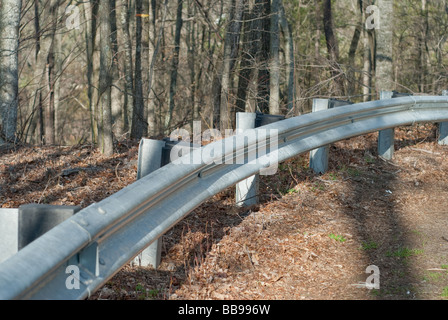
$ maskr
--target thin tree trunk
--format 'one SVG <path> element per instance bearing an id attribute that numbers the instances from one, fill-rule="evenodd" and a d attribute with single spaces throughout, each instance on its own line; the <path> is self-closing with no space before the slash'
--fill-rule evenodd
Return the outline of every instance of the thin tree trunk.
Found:
<path id="1" fill-rule="evenodd" d="M 97 123 L 96 119 L 97 101 L 97 91 L 94 86 L 95 79 L 94 74 L 94 52 L 97 24 L 97 17 L 99 5 L 98 0 L 92 0 L 90 1 L 85 1 L 83 6 L 84 10 L 84 15 L 87 22 L 85 30 L 86 53 L 87 67 L 87 85 L 88 83 L 87 91 L 89 103 L 90 124 L 91 130 L 91 140 L 94 145 L 96 143 L 97 133 Z"/>
<path id="2" fill-rule="evenodd" d="M 363 101 L 365 102 L 371 100 L 372 88 L 372 49 L 370 44 L 372 43 L 371 38 L 373 38 L 370 31 L 364 29 L 363 34 L 363 44 L 364 48 L 363 57 L 363 81 L 362 79 L 363 87 Z"/>
<path id="3" fill-rule="evenodd" d="M 421 10 L 420 14 L 421 18 L 421 29 L 419 33 L 418 41 L 419 51 L 419 70 L 420 68 L 419 77 L 420 77 L 419 82 L 420 92 L 427 92 L 427 83 L 430 83 L 427 78 L 428 78 L 429 62 L 428 42 L 429 34 L 429 12 L 427 6 L 427 0 L 421 0 Z"/>
<path id="4" fill-rule="evenodd" d="M 376 61 L 375 65 L 376 77 L 376 85 L 377 95 L 381 91 L 390 91 L 394 89 L 393 78 L 394 80 L 393 71 L 393 10 L 394 0 L 378 0 L 377 4 L 381 11 L 381 16 L 380 14 L 381 21 L 380 28 L 376 30 Z"/>
<path id="5" fill-rule="evenodd" d="M 237 56 L 239 45 L 240 34 L 243 11 L 245 5 L 244 0 L 233 0 L 229 9 L 230 13 L 230 21 L 227 30 L 224 47 L 224 52 L 222 70 L 220 104 L 220 129 L 223 130 L 232 128 L 232 124 L 233 122 L 230 116 L 231 112 L 229 102 L 230 85 L 231 81 L 231 75 L 235 65 L 235 60 Z"/>
<path id="6" fill-rule="evenodd" d="M 22 0 L 3 0 L 0 9 L 0 35 L 0 102 L 0 138 L 10 142 L 14 142 L 16 137 L 17 116 L 18 102 L 18 60 L 19 38 L 19 31 Z"/>
<path id="7" fill-rule="evenodd" d="M 52 0 L 46 8 L 40 8 L 37 0 L 34 5 L 35 11 L 35 25 L 36 51 L 34 63 L 34 72 L 33 85 L 31 86 L 32 94 L 30 101 L 29 109 L 31 113 L 31 117 L 29 130 L 31 135 L 36 134 L 36 128 L 38 128 L 38 143 L 45 144 L 54 144 L 54 98 L 53 93 L 54 65 L 53 52 L 55 36 L 55 32 L 57 24 L 57 14 L 58 0 Z M 45 29 L 40 28 L 45 25 Z"/>
<path id="8" fill-rule="evenodd" d="M 155 1 L 152 1 L 152 5 L 153 25 L 152 25 L 155 44 L 152 57 L 151 58 L 149 70 L 148 81 L 148 132 L 149 136 L 154 136 L 158 133 L 157 126 L 157 121 L 155 105 L 154 85 L 153 81 L 154 73 L 154 69 L 157 59 L 164 33 L 165 22 L 167 14 L 168 0 L 165 0 L 162 16 L 162 21 L 160 26 L 158 36 L 156 32 L 156 5 Z"/>
<path id="9" fill-rule="evenodd" d="M 61 6 L 59 2 L 57 12 L 58 23 L 54 39 L 53 51 L 54 61 L 54 82 L 53 86 L 54 102 L 54 123 L 55 139 L 55 143 L 62 143 L 61 136 L 62 138 L 62 133 L 60 130 L 60 83 L 61 83 L 60 79 L 62 71 L 62 35 L 60 21 L 59 19 L 61 15 Z"/>
<path id="10" fill-rule="evenodd" d="M 246 112 L 246 106 L 247 92 L 249 85 L 250 80 L 253 72 L 253 67 L 255 62 L 256 48 L 255 39 L 256 35 L 255 26 L 257 20 L 253 19 L 254 15 L 249 9 L 249 6 L 246 6 L 244 10 L 243 17 L 244 25 L 240 69 L 238 77 L 238 85 L 236 101 L 235 106 L 236 112 Z"/>
<path id="11" fill-rule="evenodd" d="M 133 88 L 134 84 L 133 80 L 132 49 L 132 41 L 130 35 L 130 29 L 129 17 L 128 10 L 129 12 L 128 0 L 121 0 L 120 17 L 120 27 L 122 31 L 124 56 L 124 64 L 123 62 L 124 69 L 125 85 L 123 106 L 122 113 L 123 131 L 126 132 L 129 130 L 129 110 L 132 110 L 133 102 Z"/>
<path id="12" fill-rule="evenodd" d="M 169 95 L 169 109 L 167 114 L 165 118 L 165 131 L 170 129 L 170 127 L 175 107 L 175 96 L 177 88 L 178 67 L 179 61 L 180 43 L 181 29 L 183 24 L 182 17 L 183 0 L 178 0 L 177 5 L 176 23 L 174 41 L 174 49 L 171 68 L 170 82 Z"/>
<path id="13" fill-rule="evenodd" d="M 287 20 L 283 4 L 280 1 L 280 23 L 285 39 L 285 61 L 286 67 L 287 89 L 287 106 L 288 112 L 294 109 L 295 92 L 294 79 L 295 68 L 294 49 L 294 41 L 292 35 L 290 24 Z"/>
<path id="14" fill-rule="evenodd" d="M 281 0 L 272 0 L 271 8 L 270 23 L 270 61 L 269 65 L 270 79 L 269 111 L 270 114 L 274 114 L 276 115 L 280 114 L 280 60 L 279 53 L 280 47 L 279 24 L 279 14 L 280 10 Z"/>
<path id="15" fill-rule="evenodd" d="M 321 13 L 322 5 L 321 0 L 314 0 L 315 9 L 314 16 L 315 14 L 316 29 L 316 33 L 314 47 L 314 51 L 315 60 L 318 61 L 320 60 L 320 44 L 322 29 L 322 24 Z"/>
<path id="16" fill-rule="evenodd" d="M 120 88 L 119 61 L 118 57 L 120 50 L 118 46 L 118 36 L 116 8 L 116 0 L 110 0 L 110 7 L 111 43 L 112 56 L 111 77 L 111 99 L 112 121 L 115 136 L 122 136 L 124 127 L 123 120 L 123 112 L 122 91 Z"/>
<path id="17" fill-rule="evenodd" d="M 344 92 L 343 79 L 340 74 L 340 69 L 338 64 L 339 60 L 339 51 L 338 42 L 333 30 L 334 30 L 332 8 L 331 4 L 331 0 L 324 0 L 324 8 L 323 12 L 324 26 L 324 31 L 327 45 L 328 57 L 330 64 L 330 72 L 333 79 L 333 83 L 334 87 L 333 91 L 334 95 L 339 96 L 343 95 Z"/>
<path id="18" fill-rule="evenodd" d="M 258 78 L 257 99 L 257 103 L 258 107 L 262 113 L 269 114 L 270 79 L 270 75 L 268 66 L 269 62 L 270 42 L 270 36 L 269 32 L 270 28 L 270 13 L 271 9 L 269 0 L 256 0 L 255 6 L 260 5 L 260 14 L 259 18 L 261 19 L 260 40 L 261 50 L 258 51 Z"/>
<path id="19" fill-rule="evenodd" d="M 358 20 L 354 31 L 349 50 L 348 57 L 348 65 L 349 63 L 348 72 L 348 87 L 347 92 L 349 96 L 353 96 L 355 94 L 356 84 L 356 78 L 355 74 L 356 64 L 355 62 L 356 54 L 359 42 L 360 41 L 363 28 L 363 3 L 362 5 L 363 0 L 357 0 L 359 12 L 358 10 Z"/>
<path id="20" fill-rule="evenodd" d="M 50 44 L 48 52 L 46 53 L 47 57 L 47 61 L 45 69 L 45 79 L 44 83 L 48 91 L 46 102 L 47 100 L 45 111 L 45 144 L 50 145 L 54 145 L 55 141 L 55 104 L 54 93 L 55 89 L 54 85 L 56 80 L 55 61 L 54 53 L 55 49 L 55 38 L 57 26 L 58 16 L 59 0 L 52 0 L 48 9 L 50 13 L 49 16 L 49 31 L 48 40 Z"/>
<path id="21" fill-rule="evenodd" d="M 196 51 L 196 38 L 195 36 L 196 24 L 194 20 L 193 21 L 195 8 L 190 0 L 188 6 L 188 16 L 189 22 L 187 26 L 186 45 L 187 43 L 187 57 L 189 69 L 190 81 L 190 93 L 189 97 L 191 110 L 192 115 L 190 124 L 191 132 L 193 132 L 193 122 L 197 120 L 199 115 L 197 111 L 196 101 L 195 97 L 196 93 L 196 67 L 195 69 L 196 61 L 195 57 Z"/>
<path id="22" fill-rule="evenodd" d="M 143 90 L 142 67 L 141 61 L 142 57 L 142 0 L 136 0 L 136 44 L 135 65 L 134 74 L 135 72 L 134 95 L 134 104 L 132 120 L 131 138 L 139 140 L 145 135 L 147 130 L 146 125 L 146 121 L 144 117 L 144 107 Z"/>
<path id="23" fill-rule="evenodd" d="M 111 98 L 111 93 L 112 77 L 111 70 L 113 62 L 112 49 L 110 15 L 111 11 L 110 0 L 100 0 L 99 12 L 100 24 L 100 69 L 99 82 L 100 116 L 100 124 L 99 147 L 101 152 L 107 156 L 113 155 L 113 142 L 112 121 Z"/>

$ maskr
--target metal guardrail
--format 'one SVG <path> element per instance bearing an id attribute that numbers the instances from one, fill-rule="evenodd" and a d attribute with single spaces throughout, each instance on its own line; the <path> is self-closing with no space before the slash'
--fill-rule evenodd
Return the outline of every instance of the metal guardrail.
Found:
<path id="1" fill-rule="evenodd" d="M 107 198 L 80 211 L 31 243 L 0 265 L 0 299 L 84 299 L 99 288 L 133 258 L 203 202 L 219 192 L 256 173 L 269 165 L 275 152 L 278 163 L 300 154 L 334 142 L 384 129 L 421 122 L 448 122 L 448 97 L 438 96 L 417 96 L 389 99 L 344 106 L 288 119 L 251 130 L 251 134 L 240 134 L 206 145 L 217 152 L 200 163 L 184 164 L 181 158 L 155 171 Z M 261 129 L 278 129 L 277 148 L 258 157 L 256 162 L 230 163 L 218 160 L 229 159 L 236 160 L 238 156 L 252 154 L 259 143 L 270 143 L 269 139 L 263 140 L 255 134 Z M 73 265 L 80 269 L 80 288 L 68 289 L 66 285 L 68 274 L 66 268 Z M 205 146 L 192 152 L 193 157 L 203 155 Z"/>

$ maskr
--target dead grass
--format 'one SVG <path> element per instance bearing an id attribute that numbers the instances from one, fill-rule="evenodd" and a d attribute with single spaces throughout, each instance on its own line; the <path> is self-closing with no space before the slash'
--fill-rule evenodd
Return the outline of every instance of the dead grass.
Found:
<path id="1" fill-rule="evenodd" d="M 235 208 L 233 188 L 219 194 L 203 204 L 163 236 L 162 264 L 157 270 L 126 266 L 89 299 L 266 299 L 270 300 L 301 299 L 351 299 L 355 300 L 386 299 L 447 299 L 443 296 L 448 284 L 448 212 L 447 208 L 448 190 L 448 147 L 437 146 L 435 126 L 427 124 L 396 128 L 396 153 L 391 163 L 376 156 L 376 133 L 336 143 L 330 149 L 330 171 L 320 176 L 310 172 L 307 153 L 281 164 L 277 175 L 261 177 L 260 205 L 243 209 Z M 137 144 L 117 145 L 117 155 L 106 159 L 89 147 L 65 148 L 24 148 L 2 155 L 0 166 L 0 203 L 2 207 L 13 207 L 32 202 L 86 206 L 104 198 L 135 180 Z M 367 280 L 366 267 L 374 264 L 380 269 L 380 290 L 368 290 L 358 284 Z M 82 168 L 68 175 L 65 169 Z"/>

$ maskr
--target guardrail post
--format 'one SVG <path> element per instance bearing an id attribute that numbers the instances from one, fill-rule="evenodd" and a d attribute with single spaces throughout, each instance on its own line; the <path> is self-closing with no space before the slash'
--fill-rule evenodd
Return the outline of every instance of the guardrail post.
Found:
<path id="1" fill-rule="evenodd" d="M 13 255 L 18 252 L 18 240 L 19 236 L 18 231 L 18 208 L 4 209 L 0 209 L 0 263 L 6 260 Z"/>
<path id="2" fill-rule="evenodd" d="M 45 204 L 28 204 L 20 206 L 18 209 L 0 209 L 0 262 L 6 260 L 30 243 L 48 231 L 73 215 L 81 209 L 79 206 L 48 205 Z"/>
<path id="3" fill-rule="evenodd" d="M 139 147 L 138 156 L 137 179 L 140 179 L 145 176 L 158 169 L 162 166 L 162 153 L 165 146 L 165 141 L 148 139 L 141 139 Z M 149 246 L 141 252 L 138 256 L 134 258 L 133 263 L 140 265 L 138 266 L 152 267 L 156 269 L 160 264 L 161 260 L 162 243 L 162 239 L 160 238 L 156 240 Z"/>
<path id="4" fill-rule="evenodd" d="M 390 128 L 388 129 L 380 130 L 378 137 L 378 155 L 383 158 L 390 161 L 393 157 L 394 151 L 394 128 Z M 386 99 L 390 99 L 394 96 L 392 91 L 381 91 L 380 96 L 381 100 Z"/>
<path id="5" fill-rule="evenodd" d="M 440 123 L 439 124 L 439 131 L 438 144 L 441 145 L 448 145 L 448 122 L 442 122 Z M 448 96 L 448 90 L 444 90 L 442 93 L 443 96 Z"/>
<path id="6" fill-rule="evenodd" d="M 319 174 L 323 174 L 328 170 L 329 152 L 329 145 L 310 151 L 310 157 L 309 164 L 310 162 L 310 167 L 315 173 Z M 314 99 L 313 101 L 312 112 L 315 112 L 339 107 L 351 104 L 354 104 L 350 101 L 341 100 L 333 99 Z"/>
<path id="7" fill-rule="evenodd" d="M 259 175 L 257 174 L 246 179 L 241 181 L 236 184 L 235 195 L 236 205 L 241 207 L 255 205 L 253 204 L 258 204 Z M 243 131 L 247 129 L 255 129 L 256 123 L 257 113 L 250 113 L 238 112 L 236 115 L 236 127 L 237 131 Z"/>
<path id="8" fill-rule="evenodd" d="M 325 173 L 328 169 L 329 147 L 328 145 L 320 148 L 316 149 L 310 151 L 309 161 L 309 165 L 312 170 L 317 174 L 321 174 Z M 329 99 L 313 99 L 312 112 L 315 112 L 329 109 Z"/>

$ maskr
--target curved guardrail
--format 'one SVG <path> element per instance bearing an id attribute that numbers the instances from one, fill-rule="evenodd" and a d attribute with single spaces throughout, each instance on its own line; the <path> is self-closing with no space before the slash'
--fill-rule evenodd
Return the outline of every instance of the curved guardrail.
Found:
<path id="1" fill-rule="evenodd" d="M 284 120 L 253 130 L 252 134 L 240 134 L 217 141 L 192 152 L 189 156 L 203 161 L 186 164 L 184 156 L 148 175 L 107 198 L 84 209 L 34 241 L 0 265 L 0 299 L 84 299 L 98 289 L 136 255 L 152 243 L 203 202 L 223 190 L 269 166 L 275 153 L 275 161 L 281 162 L 297 155 L 334 142 L 384 129 L 421 122 L 448 122 L 448 97 L 438 96 L 411 96 L 363 103 L 326 110 Z M 271 150 L 257 157 L 255 161 L 240 163 L 242 153 L 247 157 L 260 147 L 264 147 L 275 144 Z M 67 286 L 70 268 L 74 266 L 80 270 L 80 288 Z M 275 141 L 259 136 L 260 129 L 276 130 Z"/>

